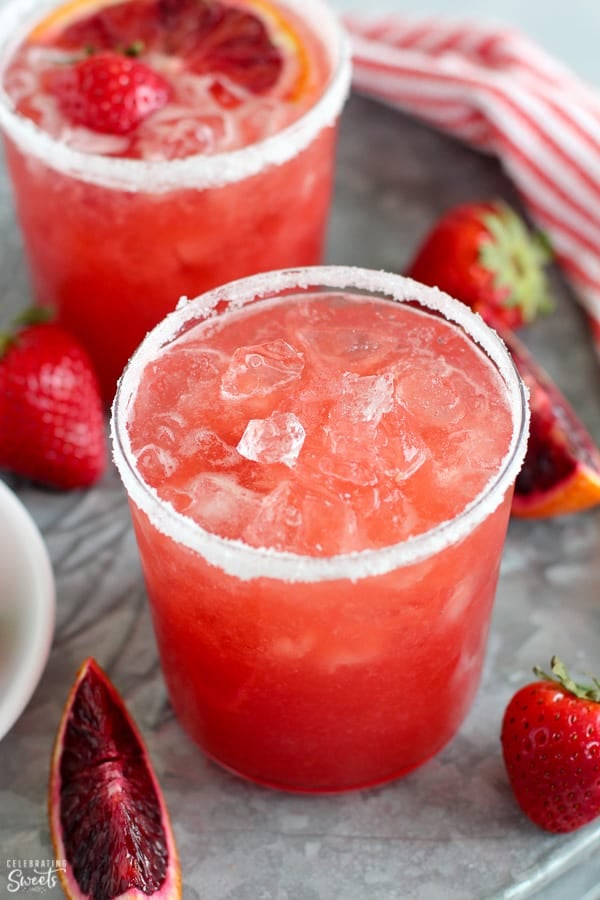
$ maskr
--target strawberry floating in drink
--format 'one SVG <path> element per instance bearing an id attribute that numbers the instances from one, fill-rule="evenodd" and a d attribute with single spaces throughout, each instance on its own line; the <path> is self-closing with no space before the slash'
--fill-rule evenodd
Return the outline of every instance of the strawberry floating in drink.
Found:
<path id="1" fill-rule="evenodd" d="M 104 52 L 79 61 L 75 66 L 67 67 L 56 73 L 52 79 L 52 90 L 63 113 L 70 122 L 85 126 L 94 131 L 116 135 L 129 133 L 151 114 L 161 108 L 168 102 L 170 95 L 170 85 L 159 75 L 147 66 L 133 59 L 111 52 Z"/>
<path id="2" fill-rule="evenodd" d="M 106 466 L 106 453 L 103 412 L 98 383 L 87 353 L 71 334 L 55 323 L 45 321 L 44 311 L 34 310 L 23 317 L 24 325 L 17 325 L 8 332 L 0 336 L 0 467 L 45 485 L 61 489 L 89 487 L 100 478 Z"/>
<path id="3" fill-rule="evenodd" d="M 538 826 L 548 831 L 561 833 L 574 831 L 600 816 L 600 681 L 594 677 L 589 685 L 578 684 L 569 675 L 565 665 L 556 657 L 552 658 L 550 675 L 535 667 L 534 672 L 541 679 L 521 688 L 510 701 L 504 715 L 501 737 L 503 755 L 511 786 L 521 809 Z"/>
<path id="4" fill-rule="evenodd" d="M 419 248 L 408 270 L 408 275 L 427 285 L 436 286 L 462 301 L 481 314 L 488 324 L 514 330 L 534 320 L 538 315 L 551 309 L 549 288 L 543 269 L 550 256 L 547 243 L 539 234 L 530 232 L 518 214 L 501 201 L 462 204 L 451 209 L 440 218 Z"/>
<path id="5" fill-rule="evenodd" d="M 161 791 L 141 736 L 115 687 L 94 659 L 87 659 L 80 668 L 66 703 L 56 738 L 51 765 L 48 802 L 51 835 L 56 859 L 66 861 L 66 867 L 58 870 L 62 885 L 69 900 L 179 900 L 181 893 L 180 866 L 169 817 Z"/>

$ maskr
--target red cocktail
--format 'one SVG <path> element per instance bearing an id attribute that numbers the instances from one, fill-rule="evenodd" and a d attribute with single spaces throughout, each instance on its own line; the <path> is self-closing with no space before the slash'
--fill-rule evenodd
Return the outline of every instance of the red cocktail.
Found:
<path id="1" fill-rule="evenodd" d="M 32 0 L 16 0 L 0 12 L 0 53 L 3 68 L 0 114 L 16 205 L 38 302 L 57 307 L 61 320 L 83 340 L 94 359 L 107 401 L 112 398 L 117 377 L 144 334 L 172 308 L 175 297 L 198 293 L 235 278 L 275 267 L 312 264 L 320 260 L 331 193 L 336 124 L 349 84 L 349 58 L 337 24 L 321 0 L 292 0 L 284 6 L 267 0 L 126 0 L 116 3 L 75 2 L 58 8 Z M 122 77 L 137 86 L 124 100 L 118 90 Z"/>
<path id="2" fill-rule="evenodd" d="M 291 790 L 334 791 L 370 785 L 402 775 L 437 752 L 454 735 L 471 705 L 479 680 L 514 482 L 526 447 L 527 413 L 523 388 L 503 344 L 468 309 L 444 295 L 400 277 L 354 269 L 315 269 L 267 274 L 232 284 L 183 305 L 147 337 L 126 371 L 115 402 L 113 432 L 116 460 L 128 492 L 165 676 L 177 716 L 207 754 L 230 769 L 260 783 Z"/>

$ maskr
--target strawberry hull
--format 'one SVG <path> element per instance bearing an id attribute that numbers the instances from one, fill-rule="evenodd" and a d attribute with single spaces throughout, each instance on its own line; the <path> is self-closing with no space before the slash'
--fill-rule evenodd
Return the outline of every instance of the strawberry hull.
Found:
<path id="1" fill-rule="evenodd" d="M 36 301 L 57 309 L 60 321 L 79 337 L 89 351 L 99 377 L 105 402 L 111 402 L 118 377 L 129 357 L 148 330 L 173 309 L 180 295 L 190 296 L 257 271 L 319 263 L 321 259 L 332 187 L 336 127 L 325 127 L 308 147 L 280 166 L 272 166 L 248 178 L 218 188 L 176 190 L 160 194 L 114 190 L 61 174 L 21 151 L 10 139 L 5 140 L 7 164 L 11 175 L 17 215 L 21 225 Z"/>

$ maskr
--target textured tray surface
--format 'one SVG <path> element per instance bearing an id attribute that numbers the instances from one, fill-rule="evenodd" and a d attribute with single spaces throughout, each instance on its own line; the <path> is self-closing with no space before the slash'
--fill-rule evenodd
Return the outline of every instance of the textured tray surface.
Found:
<path id="1" fill-rule="evenodd" d="M 594 825 L 566 839 L 549 836 L 529 825 L 517 810 L 508 789 L 500 756 L 498 734 L 504 705 L 517 686 L 528 679 L 532 662 L 546 663 L 552 651 L 588 670 L 599 658 L 600 513 L 541 523 L 511 522 L 483 682 L 473 711 L 456 739 L 438 758 L 402 781 L 382 788 L 336 798 L 283 796 L 240 782 L 206 761 L 180 730 L 166 699 L 124 493 L 112 468 L 98 488 L 79 495 L 53 494 L 7 478 L 32 513 L 47 541 L 57 578 L 57 634 L 47 670 L 25 714 L 0 745 L 0 895 L 5 896 L 10 861 L 52 858 L 45 812 L 47 775 L 53 738 L 72 677 L 83 658 L 93 653 L 122 691 L 145 737 L 169 804 L 182 860 L 185 900 L 480 900 L 491 897 L 581 898 L 598 879 L 588 862 L 561 881 L 563 872 L 600 845 L 600 827 Z M 366 99 L 353 98 L 345 112 L 340 140 L 338 175 L 328 254 L 330 261 L 401 271 L 424 230 L 442 209 L 461 200 L 499 196 L 515 199 L 497 164 Z M 589 344 L 584 319 L 558 274 L 553 275 L 557 311 L 524 337 L 575 405 L 595 437 L 600 437 L 600 371 Z M 6 177 L 0 168 L 0 302 L 3 317 L 26 304 L 29 292 Z"/>

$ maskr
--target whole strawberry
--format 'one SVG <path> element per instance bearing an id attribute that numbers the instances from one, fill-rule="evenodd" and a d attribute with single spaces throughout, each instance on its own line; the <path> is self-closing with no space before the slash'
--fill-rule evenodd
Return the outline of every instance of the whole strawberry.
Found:
<path id="1" fill-rule="evenodd" d="M 560 833 L 573 831 L 600 816 L 600 682 L 595 679 L 590 687 L 577 684 L 570 678 L 564 664 L 554 656 L 551 663 L 552 675 L 548 675 L 535 667 L 534 672 L 541 680 L 522 687 L 510 701 L 504 715 L 501 737 L 504 760 L 511 785 L 520 808 L 535 824 L 548 831 Z"/>
<path id="2" fill-rule="evenodd" d="M 138 60 L 109 51 L 92 55 L 54 73 L 49 86 L 65 116 L 75 125 L 81 125 L 98 132 L 124 136 L 137 127 L 147 116 L 163 107 L 169 100 L 171 92 L 170 86 L 162 76 Z"/>
<path id="3" fill-rule="evenodd" d="M 547 243 L 538 233 L 530 232 L 521 218 L 503 201 L 493 201 L 484 203 L 468 203 L 452 208 L 441 217 L 421 245 L 407 272 L 409 276 L 425 284 L 438 287 L 466 304 L 481 315 L 493 327 L 502 327 L 514 330 L 532 321 L 538 314 L 552 309 L 544 267 L 550 256 Z"/>
<path id="4" fill-rule="evenodd" d="M 107 460 L 102 402 L 97 381 L 87 354 L 73 336 L 57 324 L 50 321 L 23 325 L 0 337 L 0 467 L 45 485 L 62 489 L 86 487 L 98 480 L 104 472 Z"/>

